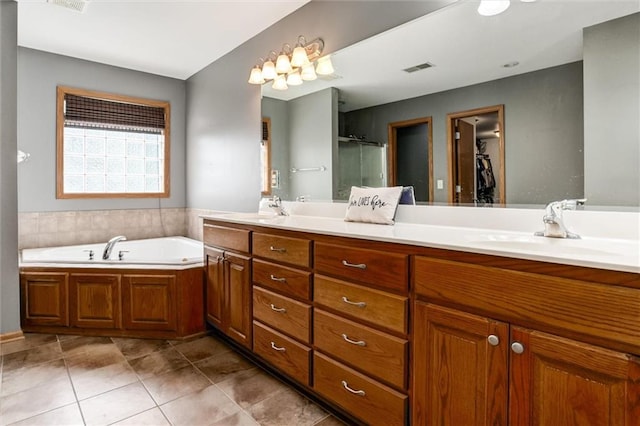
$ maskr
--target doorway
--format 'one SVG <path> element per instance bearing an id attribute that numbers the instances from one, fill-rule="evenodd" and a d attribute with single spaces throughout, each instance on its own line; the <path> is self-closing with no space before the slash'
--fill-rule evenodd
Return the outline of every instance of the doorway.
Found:
<path id="1" fill-rule="evenodd" d="M 449 187 L 448 196 L 448 203 L 456 205 L 464 205 L 487 206 L 502 205 L 506 203 L 504 132 L 504 105 L 498 105 L 447 114 L 447 140 Z"/>
<path id="2" fill-rule="evenodd" d="M 433 201 L 433 156 L 432 133 L 432 117 L 424 117 L 415 119 L 389 123 L 388 128 L 388 186 L 414 186 L 415 201 L 424 203 Z"/>

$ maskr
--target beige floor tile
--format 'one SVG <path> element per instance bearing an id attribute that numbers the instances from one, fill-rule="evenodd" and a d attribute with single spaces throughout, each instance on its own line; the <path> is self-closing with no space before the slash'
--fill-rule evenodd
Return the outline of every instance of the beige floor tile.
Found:
<path id="1" fill-rule="evenodd" d="M 347 424 L 331 415 L 329 415 L 314 425 L 315 426 L 344 426 Z"/>
<path id="2" fill-rule="evenodd" d="M 62 349 L 65 353 L 65 357 L 69 357 L 80 354 L 84 354 L 88 348 L 106 345 L 112 345 L 113 341 L 108 337 L 86 336 L 65 336 L 65 338 L 60 337 L 60 341 Z"/>
<path id="3" fill-rule="evenodd" d="M 166 372 L 176 370 L 190 365 L 189 361 L 180 353 L 175 348 L 171 348 L 163 351 L 154 352 L 148 355 L 128 361 L 139 377 L 144 378 L 165 373 Z"/>
<path id="4" fill-rule="evenodd" d="M 211 385 L 203 390 L 196 392 L 165 404 L 160 407 L 164 414 L 174 426 L 204 426 L 211 425 L 240 411 L 240 407 L 236 404 L 215 385 Z"/>
<path id="5" fill-rule="evenodd" d="M 181 369 L 172 371 L 159 375 L 144 379 L 143 383 L 158 405 L 160 405 L 183 396 L 203 389 L 211 385 L 211 382 L 202 374 L 192 366 L 188 366 Z"/>
<path id="6" fill-rule="evenodd" d="M 77 426 L 82 426 L 84 423 L 79 407 L 77 403 L 73 403 L 47 412 L 12 424 L 11 426 Z"/>
<path id="7" fill-rule="evenodd" d="M 83 416 L 87 425 L 107 425 L 127 418 L 155 407 L 155 403 L 142 384 L 138 382 L 102 394 L 79 402 Z"/>
<path id="8" fill-rule="evenodd" d="M 63 406 L 68 405 L 76 401 L 74 393 L 71 384 L 70 379 L 67 377 L 50 382 L 45 386 L 39 386 L 16 393 L 0 398 L 0 424 L 8 424 L 38 415 Z"/>
<path id="9" fill-rule="evenodd" d="M 253 419 L 249 414 L 244 411 L 240 411 L 230 416 L 220 420 L 212 424 L 212 426 L 260 426 L 260 424 Z"/>
<path id="10" fill-rule="evenodd" d="M 204 360 L 195 363 L 194 365 L 214 383 L 218 383 L 231 378 L 240 372 L 257 368 L 256 366 L 240 355 L 232 351 L 228 351 L 210 357 Z"/>
<path id="11" fill-rule="evenodd" d="M 113 424 L 113 426 L 170 426 L 170 424 L 160 409 L 156 407 L 121 421 Z"/>
<path id="12" fill-rule="evenodd" d="M 144 339 L 118 338 L 112 338 L 113 341 L 125 357 L 127 360 L 138 358 L 154 352 L 164 350 L 170 348 L 170 344 L 167 340 Z"/>
<path id="13" fill-rule="evenodd" d="M 286 386 L 274 378 L 260 370 L 256 369 L 239 373 L 228 380 L 216 384 L 222 391 L 243 408 L 249 407 L 273 395 L 286 389 Z"/>
<path id="14" fill-rule="evenodd" d="M 16 352 L 3 356 L 3 374 L 16 369 L 32 366 L 62 358 L 62 353 L 59 342 L 55 342 L 49 343 L 26 350 Z"/>
<path id="15" fill-rule="evenodd" d="M 173 347 L 179 351 L 191 362 L 196 362 L 230 350 L 230 347 L 217 338 L 210 336 L 205 336 L 196 340 L 178 344 Z"/>
<path id="16" fill-rule="evenodd" d="M 67 368 L 63 359 L 54 360 L 54 361 L 33 365 L 29 365 L 2 373 L 2 387 L 0 392 L 0 396 L 5 396 L 22 391 L 60 379 L 67 378 L 68 376 Z"/>
<path id="17" fill-rule="evenodd" d="M 327 416 L 327 413 L 320 407 L 301 395 L 291 389 L 287 389 L 252 406 L 247 409 L 251 416 L 263 426 L 311 426 L 318 422 Z"/>
<path id="18" fill-rule="evenodd" d="M 109 365 L 100 368 L 89 370 L 70 370 L 71 378 L 76 394 L 78 400 L 83 400 L 127 385 L 133 383 L 138 382 L 138 378 L 134 371 L 126 361 Z"/>
<path id="19" fill-rule="evenodd" d="M 46 344 L 58 341 L 56 335 L 48 334 L 25 333 L 23 339 L 8 342 L 0 344 L 0 354 L 5 355 L 29 349 Z"/>
<path id="20" fill-rule="evenodd" d="M 88 371 L 92 371 L 114 364 L 126 362 L 125 358 L 115 344 L 111 343 L 109 344 L 101 344 L 89 345 L 79 348 L 73 352 L 73 356 L 67 356 L 68 352 L 65 353 L 65 359 L 70 371 L 75 374 L 81 374 Z"/>

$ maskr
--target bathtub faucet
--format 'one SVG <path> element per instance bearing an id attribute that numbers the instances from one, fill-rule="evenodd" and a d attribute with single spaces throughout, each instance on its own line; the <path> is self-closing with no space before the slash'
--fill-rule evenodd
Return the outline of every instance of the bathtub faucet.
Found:
<path id="1" fill-rule="evenodd" d="M 103 252 L 103 257 L 102 255 L 103 260 L 108 260 L 113 249 L 116 243 L 120 241 L 126 240 L 126 236 L 116 236 L 109 240 L 106 245 Z"/>

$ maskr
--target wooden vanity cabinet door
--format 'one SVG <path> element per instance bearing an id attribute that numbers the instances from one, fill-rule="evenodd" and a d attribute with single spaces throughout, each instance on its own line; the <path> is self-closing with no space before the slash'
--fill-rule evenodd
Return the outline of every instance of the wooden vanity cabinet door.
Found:
<path id="1" fill-rule="evenodd" d="M 36 272 L 29 272 L 20 274 L 22 313 L 23 326 L 69 326 L 68 303 L 68 273 Z"/>
<path id="2" fill-rule="evenodd" d="M 122 297 L 123 323 L 125 329 L 140 330 L 160 330 L 173 331 L 177 329 L 176 299 L 176 275 L 122 275 L 122 282 L 123 288 Z"/>
<path id="3" fill-rule="evenodd" d="M 224 253 L 220 250 L 205 246 L 204 251 L 205 259 L 205 276 L 206 318 L 208 322 L 220 329 L 222 329 L 224 304 L 225 304 L 224 267 L 223 268 Z"/>
<path id="4" fill-rule="evenodd" d="M 224 272 L 226 284 L 226 325 L 223 326 L 229 336 L 246 347 L 251 348 L 252 344 L 252 332 L 251 315 L 252 311 L 251 282 L 251 261 L 249 257 L 225 251 Z"/>
<path id="5" fill-rule="evenodd" d="M 512 326 L 511 341 L 522 345 L 522 353 L 510 352 L 511 369 L 509 395 L 509 425 L 569 425 L 640 426 L 640 361 L 637 357 L 544 333 Z"/>
<path id="6" fill-rule="evenodd" d="M 121 276 L 117 274 L 70 274 L 70 316 L 72 327 L 113 329 L 121 328 L 121 305 L 120 298 Z"/>
<path id="7" fill-rule="evenodd" d="M 413 383 L 412 424 L 417 426 L 434 425 L 452 425 L 479 426 L 507 424 L 507 402 L 509 337 L 507 324 L 455 310 L 421 302 L 414 302 L 414 351 L 412 359 Z M 493 346 L 487 341 L 490 335 L 495 336 L 497 344 Z M 539 423 L 550 425 L 558 425 L 563 423 Z M 526 425 L 518 422 L 511 425 Z"/>

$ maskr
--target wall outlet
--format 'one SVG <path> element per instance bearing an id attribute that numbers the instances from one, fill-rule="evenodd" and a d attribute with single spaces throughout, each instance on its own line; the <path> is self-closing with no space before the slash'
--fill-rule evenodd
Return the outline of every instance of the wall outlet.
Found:
<path id="1" fill-rule="evenodd" d="M 442 179 L 438 179 L 437 181 L 436 179 L 436 185 L 437 189 L 443 189 L 444 187 L 444 183 Z"/>

